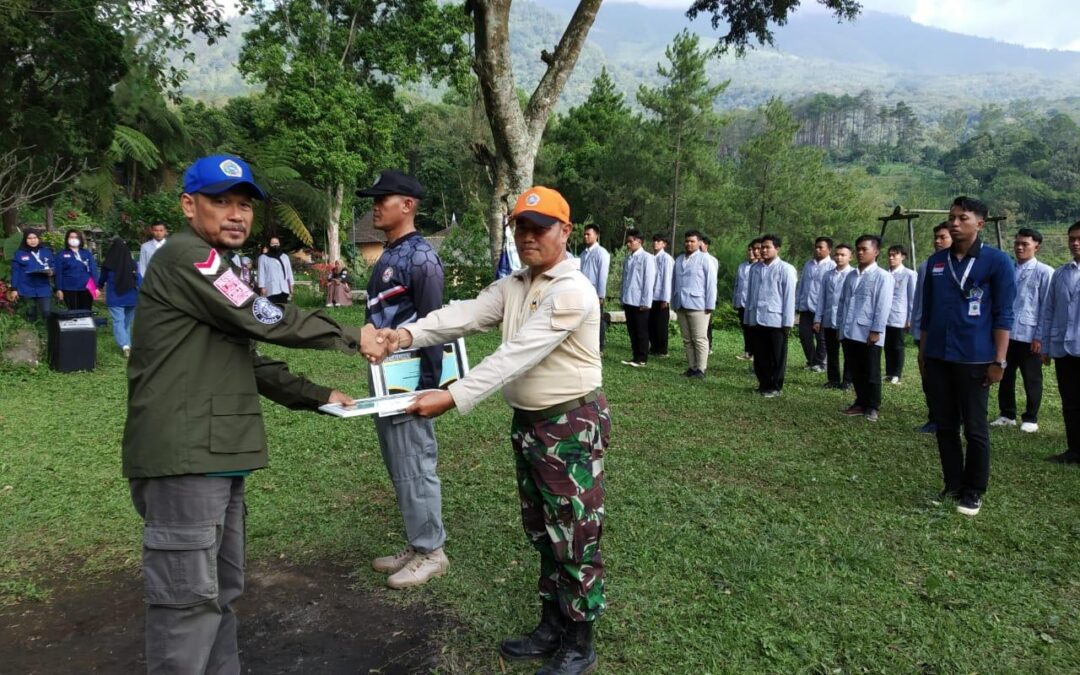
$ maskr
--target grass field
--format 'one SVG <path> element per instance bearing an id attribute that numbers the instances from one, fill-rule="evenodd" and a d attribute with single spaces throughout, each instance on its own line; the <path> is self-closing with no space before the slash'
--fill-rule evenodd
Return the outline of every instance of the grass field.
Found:
<path id="1" fill-rule="evenodd" d="M 912 351 L 903 385 L 885 387 L 880 424 L 838 415 L 850 396 L 821 388 L 823 376 L 806 372 L 794 341 L 784 397 L 765 401 L 751 394 L 746 365 L 733 359 L 742 342 L 736 333 L 718 333 L 713 367 L 705 381 L 685 381 L 680 353 L 635 370 L 617 364 L 629 355 L 624 329 L 611 328 L 604 381 L 616 422 L 606 464 L 608 496 L 604 551 L 608 569 L 609 611 L 597 626 L 601 668 L 606 673 L 885 672 L 956 673 L 1080 673 L 1080 471 L 1042 461 L 1065 446 L 1053 370 L 1048 370 L 1040 433 L 1023 437 L 1014 429 L 993 431 L 993 476 L 982 514 L 971 520 L 928 501 L 941 487 L 934 439 L 910 431 L 925 415 Z M 99 369 L 71 375 L 8 369 L 0 374 L 0 603 L 31 602 L 49 597 L 48 579 L 61 572 L 82 576 L 139 564 L 140 527 L 118 467 L 126 390 L 123 363 L 106 333 L 99 334 Z M 449 672 L 499 672 L 496 641 L 534 622 L 536 558 L 521 534 L 507 433 L 509 410 L 497 396 L 466 417 L 452 411 L 438 422 L 451 574 L 419 590 L 386 596 L 399 602 L 426 601 L 447 609 L 461 626 L 445 643 L 444 667 Z M 265 403 L 272 467 L 249 478 L 249 558 L 333 562 L 355 568 L 355 585 L 375 589 L 383 580 L 368 568 L 369 559 L 400 546 L 400 524 L 370 422 L 296 413 Z M 295 370 L 350 392 L 364 392 L 363 365 L 342 355 L 265 347 L 264 352 L 286 356 Z M 498 344 L 491 334 L 469 341 L 473 363 Z M 360 319 L 359 310 L 339 310 L 344 321 Z"/>

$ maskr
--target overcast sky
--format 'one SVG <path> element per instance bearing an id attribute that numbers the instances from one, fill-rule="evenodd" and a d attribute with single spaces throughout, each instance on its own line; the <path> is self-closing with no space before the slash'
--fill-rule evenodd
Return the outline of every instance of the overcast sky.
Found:
<path id="1" fill-rule="evenodd" d="M 1080 50 L 1080 0 L 860 0 L 864 9 L 893 13 L 908 17 L 918 23 L 951 31 L 1034 47 Z M 609 2 L 636 2 L 643 5 L 685 8 L 691 3 L 686 0 L 605 0 Z M 802 0 L 801 12 L 819 6 L 814 0 Z"/>

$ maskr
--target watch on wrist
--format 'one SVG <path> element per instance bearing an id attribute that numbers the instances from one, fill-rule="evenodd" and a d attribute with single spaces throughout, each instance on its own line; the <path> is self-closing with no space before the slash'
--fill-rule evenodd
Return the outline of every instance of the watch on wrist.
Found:
<path id="1" fill-rule="evenodd" d="M 1007 360 L 1003 360 L 999 361 L 994 361 L 991 363 L 998 366 L 1003 370 L 1006 368 L 1007 364 Z"/>

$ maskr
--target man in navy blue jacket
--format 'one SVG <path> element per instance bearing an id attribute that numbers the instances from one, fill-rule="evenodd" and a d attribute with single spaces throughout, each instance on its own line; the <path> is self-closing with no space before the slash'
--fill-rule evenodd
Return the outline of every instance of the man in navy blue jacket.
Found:
<path id="1" fill-rule="evenodd" d="M 958 498 L 957 512 L 974 517 L 980 510 L 990 474 L 989 426 L 987 418 L 989 387 L 1001 381 L 1004 373 L 1010 334 L 1014 320 L 1013 307 L 1016 291 L 1012 260 L 1003 252 L 985 245 L 978 236 L 988 215 L 988 207 L 977 199 L 961 196 L 954 200 L 948 219 L 952 247 L 932 254 L 927 263 L 927 276 L 923 288 L 920 349 L 919 357 L 927 380 L 928 401 L 937 427 L 936 433 L 945 486 L 940 498 Z M 966 457 L 960 439 L 961 423 L 967 443 Z"/>

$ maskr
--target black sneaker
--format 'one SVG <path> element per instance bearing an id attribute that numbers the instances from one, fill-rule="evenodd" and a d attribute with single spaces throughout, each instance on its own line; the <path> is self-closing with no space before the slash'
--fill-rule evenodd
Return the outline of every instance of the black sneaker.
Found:
<path id="1" fill-rule="evenodd" d="M 923 425 L 915 428 L 915 431 L 919 433 L 935 434 L 937 430 L 937 425 L 932 422 L 928 422 Z"/>
<path id="2" fill-rule="evenodd" d="M 958 513 L 969 516 L 974 516 L 978 514 L 981 508 L 982 504 L 981 496 L 977 493 L 969 491 L 964 494 L 960 499 L 956 508 Z"/>
<path id="3" fill-rule="evenodd" d="M 1046 460 L 1053 463 L 1068 464 L 1080 464 L 1080 453 L 1072 450 L 1067 450 L 1065 452 L 1047 457 Z"/>
<path id="4" fill-rule="evenodd" d="M 688 377 L 691 379 L 704 379 L 706 376 L 704 372 L 699 370 L 694 369 Z"/>
<path id="5" fill-rule="evenodd" d="M 684 377 L 691 377 L 696 372 L 695 369 L 689 368 L 681 374 Z"/>

